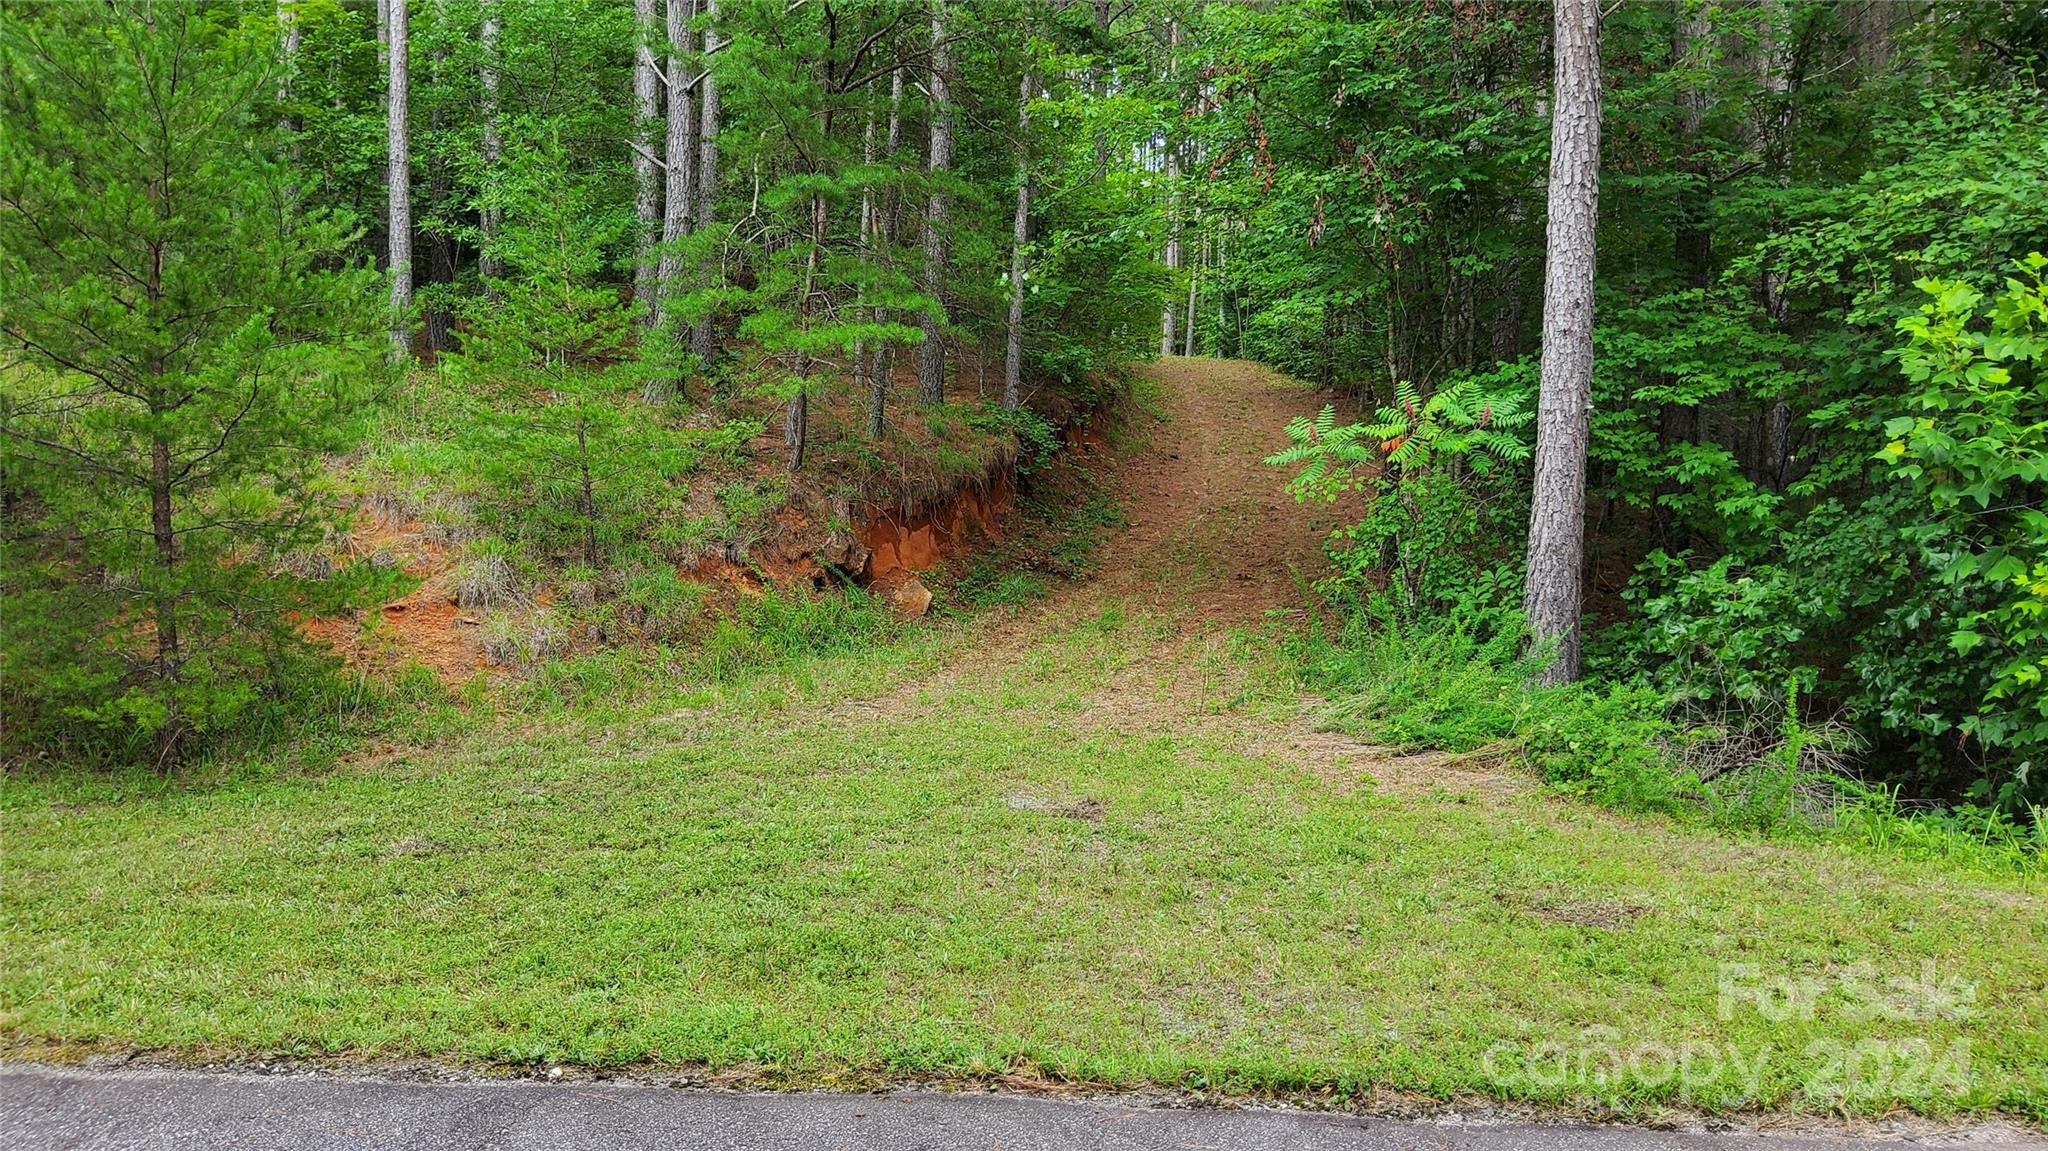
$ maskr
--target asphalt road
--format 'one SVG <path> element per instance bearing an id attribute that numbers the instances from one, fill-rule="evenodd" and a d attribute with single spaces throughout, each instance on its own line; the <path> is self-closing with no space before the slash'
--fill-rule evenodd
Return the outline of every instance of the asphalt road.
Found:
<path id="1" fill-rule="evenodd" d="M 15 1151 L 54 1149 L 402 1149 L 408 1151 L 495 1149 L 774 1151 L 919 1151 L 1073 1151 L 1097 1148 L 1121 1151 L 1272 1151 L 1283 1148 L 1316 1151 L 1658 1151 L 1662 1149 L 1825 1151 L 1866 1146 L 1901 1148 L 1901 1142 L 1783 1135 L 1677 1133 L 1615 1127 L 1394 1121 L 1281 1110 L 1194 1109 L 1147 1106 L 1111 1099 L 1078 1100 L 981 1093 L 914 1090 L 878 1095 L 740 1092 L 589 1081 L 423 1082 L 310 1074 L 255 1075 L 153 1070 L 95 1071 L 13 1064 L 0 1067 L 0 1147 Z M 1965 1144 L 1974 1148 L 2048 1146 L 1980 1134 Z"/>

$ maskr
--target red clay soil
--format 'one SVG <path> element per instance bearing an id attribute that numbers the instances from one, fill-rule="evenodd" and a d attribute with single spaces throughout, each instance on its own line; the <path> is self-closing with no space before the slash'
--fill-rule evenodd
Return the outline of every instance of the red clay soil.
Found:
<path id="1" fill-rule="evenodd" d="M 394 525 L 367 515 L 350 536 L 351 562 L 364 562 L 378 554 L 399 558 L 407 574 L 421 581 L 411 594 L 379 606 L 376 623 L 366 629 L 364 620 L 356 618 L 323 618 L 304 621 L 299 627 L 309 638 L 327 643 L 352 666 L 393 667 L 410 660 L 433 669 L 445 683 L 457 684 L 491 667 L 482 651 L 480 617 L 459 608 L 450 580 L 451 565 L 445 548 L 425 535 L 422 525 L 416 522 Z"/>
<path id="2" fill-rule="evenodd" d="M 1166 419 L 1138 412 L 1139 443 L 1119 453 L 1106 475 L 1129 525 L 1104 545 L 1097 577 L 1061 600 L 1069 606 L 1113 597 L 1223 625 L 1253 622 L 1269 609 L 1299 603 L 1298 585 L 1323 571 L 1322 542 L 1354 509 L 1297 506 L 1282 490 L 1282 474 L 1260 461 L 1282 443 L 1285 421 L 1321 405 L 1316 394 L 1255 364 L 1175 357 L 1145 370 L 1159 389 L 1157 409 Z M 708 555 L 682 574 L 730 593 L 759 594 L 762 574 L 775 581 L 827 583 L 826 563 L 887 595 L 923 573 L 1001 539 L 1016 496 L 1008 474 L 969 488 L 913 512 L 869 502 L 842 509 L 854 521 L 852 534 L 826 532 L 822 508 L 809 515 L 793 507 L 778 514 L 775 532 L 752 550 L 747 565 Z M 457 607 L 448 550 L 424 535 L 420 523 L 389 524 L 371 518 L 354 533 L 350 546 L 357 562 L 380 552 L 399 559 L 421 583 L 412 593 L 378 608 L 378 624 L 366 629 L 358 619 L 317 619 L 301 625 L 307 636 L 330 643 L 350 663 L 392 666 L 409 659 L 429 667 L 452 685 L 495 667 L 483 656 L 480 615 Z M 1109 456 L 1107 420 L 1101 414 L 1066 429 L 1066 447 L 1082 460 Z"/>

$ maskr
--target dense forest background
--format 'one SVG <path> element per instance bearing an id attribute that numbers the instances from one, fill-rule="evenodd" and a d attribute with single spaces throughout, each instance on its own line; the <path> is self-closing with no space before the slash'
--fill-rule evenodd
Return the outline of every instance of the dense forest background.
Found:
<path id="1" fill-rule="evenodd" d="M 0 216 L 4 669 L 9 754 L 173 762 L 227 732 L 276 730 L 324 665 L 298 625 L 386 592 L 404 573 L 348 552 L 346 509 L 377 503 L 428 523 L 462 558 L 463 602 L 486 609 L 545 583 L 618 638 L 653 642 L 693 598 L 677 564 L 712 550 L 744 557 L 754 523 L 808 489 L 934 488 L 1045 453 L 1068 414 L 1114 401 L 1127 363 L 1156 353 L 1248 357 L 1320 385 L 1369 418 L 1301 420 L 1274 450 L 1304 498 L 1364 491 L 1370 511 L 1331 542 L 1336 574 L 1319 585 L 1352 652 L 1408 642 L 1527 680 L 1521 616 L 1541 356 L 1556 27 L 1550 6 L 1493 2 L 788 3 L 781 0 L 295 0 L 288 3 L 38 5 L 7 13 Z M 2043 11 L 2023 3 L 1684 2 L 1596 12 L 1599 217 L 1587 482 L 1583 698 L 1616 743 L 1669 746 L 1703 778 L 1763 758 L 1823 762 L 1900 795 L 2027 822 L 2048 748 L 2048 381 L 2043 380 L 2048 193 Z M 555 626 L 528 614 L 501 641 L 528 663 L 561 653 Z"/>

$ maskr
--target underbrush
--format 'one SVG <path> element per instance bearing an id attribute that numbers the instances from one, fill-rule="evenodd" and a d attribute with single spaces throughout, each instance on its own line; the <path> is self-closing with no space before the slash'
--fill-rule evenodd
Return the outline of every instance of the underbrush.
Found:
<path id="1" fill-rule="evenodd" d="M 854 654 L 882 647 L 898 628 L 890 611 L 858 587 L 823 593 L 769 587 L 758 596 L 740 596 L 730 609 L 709 622 L 704 634 L 681 643 L 599 649 L 580 656 L 548 662 L 512 691 L 517 702 L 547 707 L 616 706 L 641 701 L 658 692 L 702 693 L 741 684 L 824 657 Z"/>
<path id="2" fill-rule="evenodd" d="M 1663 698 L 1645 688 L 1575 684 L 1544 688 L 1536 679 L 1549 653 L 1527 649 L 1519 629 L 1469 629 L 1455 624 L 1366 626 L 1362 621 L 1333 636 L 1321 633 L 1293 641 L 1308 684 L 1327 698 L 1322 715 L 1328 726 L 1406 750 L 1436 749 L 1464 758 L 1515 763 L 1535 771 L 1552 787 L 1623 811 L 1665 814 L 1734 832 L 1818 839 L 1955 865 L 1969 871 L 2038 873 L 2048 869 L 2048 811 L 2025 824 L 1990 808 L 1920 809 L 1903 802 L 1897 790 L 1861 782 L 1846 768 L 1841 730 L 1800 720 L 1796 697 L 1773 709 L 1712 720 L 1672 714 Z"/>

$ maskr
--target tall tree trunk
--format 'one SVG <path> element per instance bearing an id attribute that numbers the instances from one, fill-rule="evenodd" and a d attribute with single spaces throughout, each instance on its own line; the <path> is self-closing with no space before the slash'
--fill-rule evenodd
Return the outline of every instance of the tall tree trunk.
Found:
<path id="1" fill-rule="evenodd" d="M 1540 679 L 1548 685 L 1576 680 L 1580 666 L 1585 494 L 1593 356 L 1594 287 L 1601 114 L 1599 35 L 1600 0 L 1556 0 L 1554 11 L 1554 77 L 1543 332 L 1534 487 L 1530 520 L 1524 610 L 1535 640 L 1557 643 L 1557 654 Z"/>
<path id="2" fill-rule="evenodd" d="M 452 285 L 455 277 L 455 253 L 453 237 L 443 221 L 425 233 L 428 261 L 428 284 Z M 428 155 L 428 217 L 445 221 L 451 192 L 451 174 L 443 150 L 437 146 Z M 443 306 L 428 306 L 423 311 L 426 347 L 437 354 L 453 349 L 452 318 Z M 436 37 L 430 68 L 430 81 L 438 97 L 446 58 L 445 37 Z M 444 100 L 436 98 L 430 110 L 430 130 L 437 144 L 446 122 Z M 437 26 L 445 26 L 447 17 L 445 0 L 436 0 L 432 14 Z"/>
<path id="3" fill-rule="evenodd" d="M 883 431 L 886 400 L 893 373 L 894 349 L 891 343 L 884 341 L 876 348 L 870 372 L 866 429 L 869 439 L 879 439 Z M 905 80 L 903 69 L 899 66 L 892 72 L 891 91 L 887 122 L 886 153 L 893 168 L 901 145 L 901 111 Z M 878 206 L 874 224 L 880 250 L 893 262 L 897 198 L 892 190 L 886 202 Z M 878 324 L 885 318 L 885 310 L 878 306 L 871 312 L 871 319 Z"/>
<path id="4" fill-rule="evenodd" d="M 300 120 L 288 111 L 293 100 L 302 41 L 302 31 L 297 20 L 296 0 L 276 0 L 276 15 L 281 31 L 281 65 L 277 91 L 278 102 L 287 111 L 280 117 L 279 130 L 288 139 L 287 158 L 295 167 L 302 161 L 302 148 L 299 138 Z M 285 186 L 286 201 L 296 204 L 299 197 L 299 185 L 294 180 Z"/>
<path id="5" fill-rule="evenodd" d="M 653 46 L 656 36 L 656 0 L 634 0 L 635 24 L 633 163 L 635 178 L 635 210 L 639 228 L 636 254 L 635 303 L 639 307 L 642 324 L 651 327 L 658 321 L 656 244 L 661 230 L 660 189 L 653 150 L 653 126 L 660 113 L 657 67 Z"/>
<path id="6" fill-rule="evenodd" d="M 1169 273 L 1178 272 L 1182 262 L 1182 244 L 1179 214 L 1179 160 L 1177 150 L 1169 143 L 1167 147 L 1164 172 L 1167 188 L 1167 213 L 1168 235 L 1164 252 L 1164 263 Z M 1160 356 L 1174 355 L 1177 329 L 1177 304 L 1170 294 L 1162 311 L 1161 326 Z"/>
<path id="7" fill-rule="evenodd" d="M 1179 271 L 1182 263 L 1182 246 L 1179 201 L 1179 151 L 1170 138 L 1164 144 L 1165 157 L 1164 168 L 1168 235 L 1164 251 L 1164 264 L 1170 273 Z M 1177 303 L 1170 294 L 1163 308 L 1161 322 L 1160 356 L 1169 356 L 1175 353 L 1177 322 Z M 1178 22 L 1170 19 L 1168 25 L 1168 72 L 1171 77 L 1176 70 L 1180 34 Z"/>
<path id="8" fill-rule="evenodd" d="M 184 724 L 177 698 L 168 690 L 182 675 L 177 583 L 178 553 L 173 504 L 172 449 L 168 430 L 169 420 L 176 409 L 166 382 L 166 362 L 160 354 L 149 362 L 148 404 L 152 416 L 150 494 L 152 539 L 158 571 L 153 605 L 156 655 L 156 677 L 166 690 L 166 713 L 157 731 L 156 770 L 168 774 L 176 765 Z M 143 268 L 145 293 L 152 307 L 164 301 L 163 276 L 167 253 L 163 240 L 153 238 L 146 242 L 147 258 Z M 147 192 L 159 222 L 170 213 L 167 188 L 152 182 Z"/>
<path id="9" fill-rule="evenodd" d="M 704 34 L 705 70 L 699 83 L 700 123 L 695 215 L 697 229 L 704 230 L 715 222 L 718 176 L 718 137 L 720 113 L 720 97 L 717 78 L 709 61 L 720 45 L 718 28 L 719 0 L 706 0 L 705 10 L 709 19 Z M 713 318 L 709 310 L 693 324 L 691 339 L 692 356 L 700 370 L 708 368 L 715 352 Z"/>
<path id="10" fill-rule="evenodd" d="M 796 370 L 797 388 L 788 405 L 785 424 L 785 443 L 789 453 L 789 469 L 794 472 L 803 466 L 807 444 L 808 414 L 808 396 L 813 363 L 808 351 L 798 349 Z M 810 330 L 814 295 L 827 239 L 828 205 L 822 194 L 814 193 L 811 198 L 811 243 L 797 305 L 798 323 L 806 331 Z M 829 119 L 821 112 L 821 118 L 826 120 L 825 132 L 829 135 Z"/>
<path id="11" fill-rule="evenodd" d="M 1198 294 L 1198 275 L 1200 267 L 1200 249 L 1198 240 L 1196 260 L 1190 261 L 1188 290 L 1183 338 L 1183 355 L 1192 357 L 1196 350 L 1196 314 Z"/>
<path id="12" fill-rule="evenodd" d="M 1093 179 L 1098 183 L 1106 179 L 1108 155 L 1107 132 L 1098 122 L 1094 135 Z M 1102 46 L 1107 46 L 1111 19 L 1110 0 L 1093 0 L 1093 17 L 1099 40 Z M 1103 67 L 1098 59 L 1090 65 L 1088 76 L 1089 87 L 1098 102 L 1097 115 L 1100 116 L 1100 106 L 1106 94 L 1106 80 Z"/>
<path id="13" fill-rule="evenodd" d="M 698 113 L 689 74 L 692 34 L 688 25 L 696 10 L 695 0 L 666 0 L 666 29 L 670 50 L 667 60 L 667 92 L 665 158 L 665 200 L 651 329 L 667 334 L 670 305 L 680 290 L 683 259 L 677 245 L 690 232 L 694 193 L 695 154 L 697 149 Z M 647 389 L 649 402 L 663 402 L 681 391 L 685 380 L 682 372 L 675 377 L 650 380 Z"/>
<path id="14" fill-rule="evenodd" d="M 872 183 L 863 183 L 856 233 L 856 242 L 863 259 L 873 263 L 876 257 L 874 242 L 876 206 Z M 857 338 L 853 346 L 852 365 L 853 380 L 856 390 L 871 391 L 875 347 L 873 342 L 865 338 Z M 867 109 L 862 134 L 862 165 L 872 168 L 876 160 L 877 130 L 875 109 L 871 106 Z M 876 309 L 870 306 L 856 307 L 856 315 L 875 317 Z"/>
<path id="15" fill-rule="evenodd" d="M 386 38 L 388 45 L 387 81 L 388 209 L 391 329 L 394 356 L 401 361 L 411 353 L 412 264 L 408 114 L 409 94 L 407 0 L 385 0 L 387 15 Z"/>
<path id="16" fill-rule="evenodd" d="M 487 185 L 493 181 L 502 153 L 502 141 L 499 122 L 499 53 L 500 25 L 497 0 L 481 0 L 482 17 L 480 78 L 483 179 Z M 488 298 L 495 300 L 499 293 L 498 282 L 504 275 L 503 261 L 496 251 L 495 242 L 500 220 L 500 212 L 490 193 L 495 190 L 487 187 L 479 218 L 482 242 L 478 268 Z"/>
<path id="17" fill-rule="evenodd" d="M 952 116 L 948 88 L 951 54 L 947 40 L 945 0 L 931 0 L 932 67 L 930 89 L 933 108 L 930 129 L 928 170 L 935 180 L 928 196 L 924 250 L 924 289 L 933 301 L 923 320 L 924 340 L 919 350 L 919 399 L 930 405 L 944 402 L 945 336 L 947 317 L 943 299 L 948 248 L 946 241 L 948 198 L 936 182 L 950 170 L 952 155 Z"/>
<path id="18" fill-rule="evenodd" d="M 1021 80 L 1016 163 L 1017 186 L 1013 222 L 1013 247 L 1010 272 L 1010 292 L 1003 392 L 1003 406 L 1015 410 L 1021 402 L 1021 364 L 1023 341 L 1023 322 L 1031 182 L 1028 143 L 1030 102 L 1034 93 L 1034 79 L 1028 66 Z"/>

